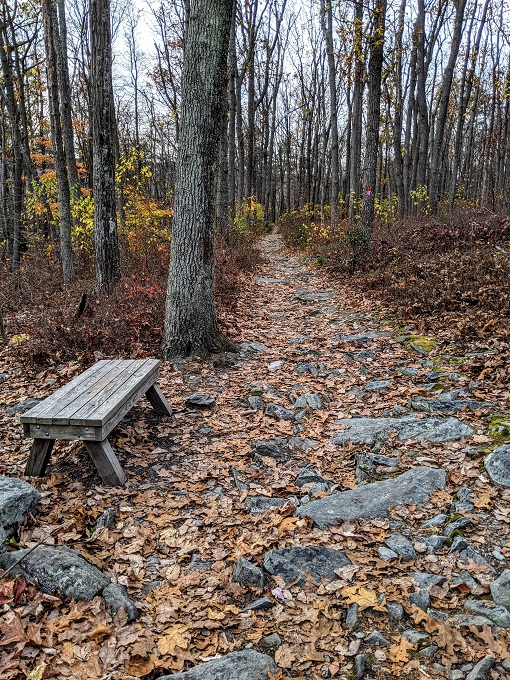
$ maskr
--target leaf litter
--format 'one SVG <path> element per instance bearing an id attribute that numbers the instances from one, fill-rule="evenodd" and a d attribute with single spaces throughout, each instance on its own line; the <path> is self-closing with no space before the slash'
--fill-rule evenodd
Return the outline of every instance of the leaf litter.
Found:
<path id="1" fill-rule="evenodd" d="M 395 322 L 375 300 L 336 285 L 337 300 L 304 303 L 295 298 L 300 290 L 312 293 L 332 288 L 333 283 L 279 250 L 279 242 L 271 235 L 260 245 L 265 258 L 256 275 L 291 281 L 292 285 L 250 283 L 238 304 L 238 317 L 225 330 L 239 341 L 262 342 L 268 351 L 187 362 L 184 367 L 163 364 L 159 384 L 175 410 L 172 418 L 157 418 L 145 403 L 139 402 L 112 434 L 111 441 L 129 478 L 124 488 L 104 488 L 79 442 L 58 442 L 45 478 L 29 480 L 43 495 L 36 512 L 15 539 L 28 548 L 55 529 L 48 543 L 71 546 L 115 581 L 126 586 L 142 615 L 129 625 L 123 609 L 112 617 L 101 598 L 81 603 L 40 592 L 37 586 L 10 575 L 0 581 L 0 678 L 134 679 L 179 672 L 216 656 L 251 645 L 268 653 L 263 639 L 276 632 L 282 642 L 273 653 L 280 670 L 272 678 L 353 678 L 355 655 L 370 652 L 376 678 L 448 677 L 453 665 L 475 663 L 490 652 L 500 662 L 510 656 L 507 630 L 489 626 L 455 626 L 452 617 L 474 593 L 448 581 L 466 568 L 484 598 L 495 575 L 482 565 L 464 562 L 446 547 L 430 555 L 421 541 L 439 532 L 439 528 L 420 529 L 421 522 L 449 509 L 459 488 L 471 486 L 474 523 L 464 531 L 471 544 L 498 568 L 487 547 L 497 546 L 505 556 L 510 555 L 508 490 L 494 487 L 483 469 L 483 455 L 488 443 L 486 413 L 465 410 L 459 416 L 477 431 L 473 442 L 400 442 L 391 437 L 376 447 L 375 454 L 398 458 L 397 467 L 370 467 L 367 482 L 395 476 L 418 464 L 441 466 L 448 472 L 448 488 L 435 493 L 423 507 L 396 506 L 387 518 L 354 521 L 319 531 L 307 517 L 293 517 L 295 497 L 310 493 L 312 499 L 359 486 L 357 454 L 369 452 L 364 445 L 333 446 L 330 438 L 341 429 L 338 419 L 361 416 L 377 417 L 423 393 L 428 371 L 447 360 L 439 353 L 446 339 L 424 360 L 399 341 Z M 353 564 L 336 571 L 336 581 L 317 583 L 308 576 L 300 586 L 267 575 L 263 594 L 273 600 L 272 610 L 243 611 L 260 593 L 231 581 L 232 565 L 242 555 L 260 567 L 268 550 L 295 545 L 320 545 L 344 551 Z M 0 352 L 0 368 L 10 375 L 0 386 L 0 398 L 5 407 L 48 395 L 86 368 L 78 362 L 37 372 L 17 362 L 9 345 Z M 0 416 L 5 439 L 0 473 L 22 477 L 30 442 L 23 439 L 17 416 L 3 411 Z M 288 409 L 301 394 L 320 394 L 323 410 L 306 409 L 300 421 L 277 420 L 248 404 L 250 394 Z M 430 589 L 432 608 L 446 613 L 446 621 L 410 605 L 409 596 L 416 588 L 413 571 L 444 575 L 447 583 Z M 418 548 L 414 561 L 382 561 L 377 553 L 397 522 Z M 500 412 L 508 412 L 510 391 L 493 381 L 476 386 L 476 398 L 496 404 Z M 439 647 L 434 658 L 427 658 L 402 633 L 411 626 L 428 634 L 427 644 Z M 313 470 L 330 482 L 329 490 L 297 487 L 294 480 L 303 469 Z M 248 496 L 285 498 L 284 506 L 253 514 L 244 504 Z M 256 441 L 283 441 L 284 459 L 252 455 Z M 369 330 L 389 332 L 363 344 L 330 342 L 339 333 L 352 336 Z M 214 395 L 215 404 L 198 412 L 185 403 L 194 391 Z M 390 641 L 387 648 L 367 647 L 362 637 L 376 628 Z M 466 387 L 471 379 L 461 376 L 442 378 L 438 392 Z M 109 508 L 116 510 L 113 526 L 95 530 L 96 520 Z M 404 621 L 388 617 L 387 602 L 403 604 Z M 384 392 L 365 392 L 368 380 L 391 380 Z M 357 605 L 359 620 L 353 629 L 345 625 L 348 605 Z M 313 372 L 295 373 L 298 362 L 314 365 Z M 413 377 L 399 372 L 402 365 L 417 370 Z M 283 362 L 271 371 L 267 365 Z"/>

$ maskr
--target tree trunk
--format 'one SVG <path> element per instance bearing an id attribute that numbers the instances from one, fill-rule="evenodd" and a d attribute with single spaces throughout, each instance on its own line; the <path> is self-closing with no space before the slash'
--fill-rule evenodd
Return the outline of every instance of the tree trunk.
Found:
<path id="1" fill-rule="evenodd" d="M 96 281 L 94 291 L 97 294 L 103 290 L 107 291 L 120 280 L 121 270 L 117 230 L 115 177 L 115 142 L 116 136 L 113 101 L 110 14 L 110 0 L 90 0 L 91 56 L 91 94 L 93 154 L 94 233 L 95 237 L 96 271 Z"/>
<path id="2" fill-rule="evenodd" d="M 214 199 L 216 184 L 216 168 L 220 136 L 223 132 L 224 99 L 226 95 L 227 61 L 230 27 L 233 8 L 231 0 L 192 0 L 184 56 L 182 83 L 181 137 L 178 154 L 171 253 L 162 352 L 166 359 L 198 353 L 220 352 L 232 347 L 220 331 L 217 322 L 214 300 Z"/>
<path id="3" fill-rule="evenodd" d="M 436 214 L 440 197 L 439 193 L 440 187 L 440 165 L 443 149 L 445 129 L 455 64 L 458 54 L 462 37 L 464 13 L 467 0 L 456 0 L 456 6 L 455 21 L 448 63 L 444 73 L 441 87 L 431 160 L 430 177 L 430 206 L 432 211 Z"/>
<path id="4" fill-rule="evenodd" d="M 331 144 L 330 148 L 331 168 L 331 191 L 330 195 L 331 207 L 331 226 L 336 227 L 338 223 L 338 199 L 340 190 L 339 183 L 339 157 L 338 134 L 337 109 L 336 72 L 334 49 L 333 34 L 333 23 L 332 4 L 330 1 L 326 9 L 325 0 L 321 0 L 321 25 L 326 44 L 326 48 L 328 64 L 329 78 L 330 112 Z"/>
<path id="5" fill-rule="evenodd" d="M 356 6 L 354 36 L 355 66 L 351 127 L 351 138 L 350 169 L 349 173 L 350 179 L 349 206 L 349 227 L 355 227 L 357 206 L 361 191 L 361 147 L 362 125 L 363 85 L 363 73 L 364 69 L 363 58 L 363 4 L 361 0 L 356 0 Z"/>
<path id="6" fill-rule="evenodd" d="M 60 247 L 64 284 L 71 284 L 74 280 L 74 272 L 73 257 L 71 245 L 71 230 L 72 220 L 70 202 L 70 194 L 69 179 L 67 174 L 62 133 L 61 116 L 59 93 L 58 66 L 57 53 L 55 41 L 58 32 L 56 7 L 51 0 L 43 0 L 42 7 L 48 88 L 51 132 L 53 153 L 58 189 L 60 220 Z"/>
<path id="7" fill-rule="evenodd" d="M 375 204 L 374 204 L 378 158 L 382 68 L 383 62 L 386 0 L 376 0 L 373 15 L 373 33 L 370 39 L 370 54 L 368 92 L 368 106 L 364 176 L 364 187 L 360 227 L 356 234 L 356 238 L 353 245 L 354 255 L 354 267 L 363 266 L 372 236 Z"/>

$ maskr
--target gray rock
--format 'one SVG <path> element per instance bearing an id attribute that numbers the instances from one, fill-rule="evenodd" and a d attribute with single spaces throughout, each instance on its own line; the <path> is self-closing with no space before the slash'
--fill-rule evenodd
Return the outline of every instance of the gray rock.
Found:
<path id="1" fill-rule="evenodd" d="M 24 413 L 38 405 L 43 400 L 40 398 L 28 398 L 22 403 L 11 406 L 5 408 L 5 412 L 9 414 L 19 414 Z"/>
<path id="2" fill-rule="evenodd" d="M 380 631 L 374 630 L 368 635 L 364 638 L 365 644 L 374 646 L 383 647 L 387 647 L 389 644 L 388 640 L 384 637 Z"/>
<path id="3" fill-rule="evenodd" d="M 492 656 L 488 655 L 484 656 L 482 660 L 478 662 L 471 672 L 466 676 L 466 680 L 485 680 L 489 672 L 496 662 L 496 659 Z"/>
<path id="4" fill-rule="evenodd" d="M 383 380 L 375 381 L 376 380 L 368 382 L 364 386 L 364 391 L 371 392 L 382 391 L 388 388 L 391 383 L 391 380 Z"/>
<path id="5" fill-rule="evenodd" d="M 259 456 L 268 457 L 281 460 L 285 459 L 287 457 L 285 452 L 280 444 L 275 441 L 269 440 L 265 441 L 260 441 L 256 442 L 254 447 L 252 451 L 252 455 Z"/>
<path id="6" fill-rule="evenodd" d="M 270 574 L 281 576 L 288 584 L 299 579 L 303 583 L 305 574 L 310 574 L 315 581 L 320 582 L 323 577 L 332 580 L 338 578 L 334 571 L 351 563 L 343 552 L 320 546 L 295 546 L 293 547 L 273 550 L 267 553 L 264 559 L 264 567 Z"/>
<path id="7" fill-rule="evenodd" d="M 505 659 L 500 663 L 505 670 L 510 671 L 510 657 Z"/>
<path id="8" fill-rule="evenodd" d="M 308 339 L 306 336 L 300 335 L 302 336 L 296 336 L 290 339 L 289 341 L 289 345 L 294 345 L 301 344 L 305 343 Z"/>
<path id="9" fill-rule="evenodd" d="M 427 608 L 427 614 L 433 618 L 439 621 L 446 621 L 448 618 L 448 614 L 445 612 L 431 608 Z"/>
<path id="10" fill-rule="evenodd" d="M 506 487 L 510 487 L 510 444 L 503 444 L 497 448 L 490 454 L 487 457 L 484 462 L 485 467 L 492 481 L 501 486 Z"/>
<path id="11" fill-rule="evenodd" d="M 410 594 L 409 600 L 412 605 L 417 607 L 426 612 L 430 605 L 430 596 L 427 590 L 421 587 L 420 589 Z"/>
<path id="12" fill-rule="evenodd" d="M 264 413 L 276 419 L 289 420 L 295 420 L 296 417 L 294 412 L 279 405 L 273 403 L 269 403 L 266 407 Z"/>
<path id="13" fill-rule="evenodd" d="M 266 368 L 270 371 L 274 371 L 279 369 L 284 366 L 284 361 L 280 360 L 276 360 L 278 361 L 271 362 Z"/>
<path id="14" fill-rule="evenodd" d="M 370 342 L 374 340 L 379 337 L 387 337 L 391 334 L 385 333 L 372 331 L 368 331 L 360 334 L 341 336 L 331 338 L 330 342 L 352 343 L 363 344 Z"/>
<path id="15" fill-rule="evenodd" d="M 478 662 L 468 675 L 466 676 L 466 680 L 485 680 L 489 672 L 492 668 L 496 662 L 495 658 L 490 655 L 486 655 L 482 660 Z"/>
<path id="16" fill-rule="evenodd" d="M 465 409 L 476 410 L 474 409 L 490 408 L 490 404 L 470 399 L 463 398 L 459 398 L 460 389 L 455 391 L 441 394 L 436 398 L 415 397 L 410 400 L 409 407 L 416 411 L 434 414 L 452 415 Z"/>
<path id="17" fill-rule="evenodd" d="M 360 518 L 373 518 L 386 516 L 390 506 L 406 503 L 419 506 L 427 502 L 434 489 L 439 488 L 444 488 L 446 477 L 445 471 L 424 466 L 411 469 L 395 478 L 372 483 L 353 490 L 333 494 L 327 497 L 313 501 L 302 508 L 298 508 L 295 514 L 299 516 L 308 515 L 320 529 L 324 529 L 331 525 L 336 525 L 339 520 L 350 521 Z"/>
<path id="18" fill-rule="evenodd" d="M 418 656 L 429 660 L 434 658 L 437 654 L 440 648 L 436 645 L 431 645 L 426 647 L 425 647 L 418 652 Z"/>
<path id="19" fill-rule="evenodd" d="M 448 540 L 446 536 L 438 535 L 434 535 L 428 537 L 420 538 L 419 540 L 427 545 L 427 547 L 429 554 L 435 554 L 437 551 L 442 550 L 445 544 Z"/>
<path id="20" fill-rule="evenodd" d="M 403 367 L 397 370 L 404 375 L 412 377 L 417 375 L 419 371 L 415 368 L 409 367 Z"/>
<path id="21" fill-rule="evenodd" d="M 449 551 L 450 553 L 455 552 L 459 552 L 464 550 L 470 546 L 469 542 L 462 536 L 455 536 L 455 537 L 450 547 Z"/>
<path id="22" fill-rule="evenodd" d="M 319 410 L 323 408 L 323 404 L 319 395 L 314 393 L 308 393 L 298 397 L 293 407 L 302 409 L 305 408 L 309 408 L 313 410 Z"/>
<path id="23" fill-rule="evenodd" d="M 269 350 L 264 344 L 254 341 L 256 342 L 244 342 L 239 346 L 242 351 L 252 352 L 250 353 L 265 352 Z"/>
<path id="24" fill-rule="evenodd" d="M 241 478 L 238 469 L 233 466 L 231 466 L 229 470 L 233 477 L 234 477 L 234 481 L 237 489 L 241 492 L 247 491 L 248 489 L 248 485 L 244 482 L 243 482 Z"/>
<path id="25" fill-rule="evenodd" d="M 277 668 L 272 658 L 254 650 L 249 649 L 243 651 L 230 653 L 220 659 L 215 659 L 194 667 L 186 672 L 170 675 L 160 676 L 160 680 L 233 680 L 268 680 L 268 670 L 275 674 Z"/>
<path id="26" fill-rule="evenodd" d="M 303 438 L 295 436 L 290 438 L 288 442 L 291 446 L 297 449 L 305 451 L 318 445 L 318 442 L 312 439 L 308 438 Z"/>
<path id="27" fill-rule="evenodd" d="M 367 663 L 369 656 L 368 654 L 359 654 L 355 656 L 354 665 L 354 671 L 357 679 L 361 679 L 365 678 Z"/>
<path id="28" fill-rule="evenodd" d="M 298 374 L 309 374 L 314 376 L 318 376 L 318 368 L 313 364 L 306 362 L 300 362 L 295 366 L 294 372 Z"/>
<path id="29" fill-rule="evenodd" d="M 320 291 L 315 293 L 301 293 L 296 296 L 295 295 L 295 299 L 305 302 L 319 302 L 331 300 L 335 298 L 335 293 L 328 291 Z"/>
<path id="30" fill-rule="evenodd" d="M 411 644 L 417 645 L 425 640 L 429 639 L 430 635 L 426 633 L 421 632 L 414 629 L 408 629 L 402 632 L 402 636 L 406 638 Z"/>
<path id="31" fill-rule="evenodd" d="M 364 417 L 339 420 L 350 429 L 339 432 L 333 439 L 333 442 L 338 445 L 350 442 L 354 444 L 366 444 L 371 445 L 378 440 L 386 440 L 390 432 L 398 431 L 398 441 L 417 440 L 427 440 L 433 443 L 456 440 L 465 437 L 470 437 L 474 434 L 471 428 L 452 417 L 445 419 L 434 417 L 420 419 L 413 415 L 409 415 L 398 418 L 368 418 Z"/>
<path id="32" fill-rule="evenodd" d="M 448 516 L 444 514 L 439 514 L 421 523 L 421 528 L 425 528 L 434 527 L 440 526 L 444 524 L 448 521 Z"/>
<path id="33" fill-rule="evenodd" d="M 445 576 L 435 574 L 431 574 L 423 572 L 415 572 L 410 575 L 419 585 L 421 587 L 425 588 L 429 588 L 435 586 L 439 586 L 443 584 L 446 580 Z"/>
<path id="34" fill-rule="evenodd" d="M 477 564 L 482 565 L 488 568 L 488 570 L 494 572 L 494 568 L 490 564 L 483 556 L 472 548 L 469 546 L 459 552 L 459 557 L 462 562 L 469 563 L 471 560 Z"/>
<path id="35" fill-rule="evenodd" d="M 359 618 L 358 616 L 359 606 L 357 603 L 351 603 L 348 608 L 345 621 L 345 626 L 348 628 L 353 628 L 357 625 Z"/>
<path id="36" fill-rule="evenodd" d="M 399 460 L 396 458 L 383 455 L 375 453 L 368 453 L 367 456 L 373 463 L 379 465 L 394 468 L 399 466 Z"/>
<path id="37" fill-rule="evenodd" d="M 446 525 L 444 530 L 444 534 L 448 537 L 452 535 L 456 531 L 462 531 L 469 526 L 472 525 L 472 521 L 466 517 L 462 517 Z"/>
<path id="38" fill-rule="evenodd" d="M 464 502 L 465 502 L 469 501 L 472 495 L 473 491 L 468 487 L 462 487 L 456 494 L 459 501 Z"/>
<path id="39" fill-rule="evenodd" d="M 31 552 L 27 549 L 0 555 L 0 568 L 7 569 L 23 556 L 21 563 L 14 567 L 13 572 L 21 575 L 28 580 L 35 580 L 43 592 L 51 594 L 59 592 L 67 597 L 89 601 L 99 594 L 110 584 L 110 580 L 98 569 L 90 563 L 77 552 L 66 547 L 41 545 Z"/>
<path id="40" fill-rule="evenodd" d="M 118 612 L 123 607 L 127 615 L 127 622 L 130 623 L 139 618 L 140 614 L 133 601 L 129 597 L 124 585 L 111 583 L 102 591 L 102 596 L 106 604 L 114 614 Z"/>
<path id="41" fill-rule="evenodd" d="M 198 571 L 208 571 L 211 566 L 211 562 L 207 560 L 202 559 L 199 554 L 195 553 L 191 556 L 191 561 L 189 567 L 191 570 Z"/>
<path id="42" fill-rule="evenodd" d="M 282 640 L 278 633 L 273 633 L 268 635 L 261 639 L 260 644 L 261 648 L 276 650 L 282 645 Z"/>
<path id="43" fill-rule="evenodd" d="M 251 408 L 254 410 L 264 409 L 265 407 L 265 401 L 259 396 L 249 396 L 248 398 L 248 402 Z"/>
<path id="44" fill-rule="evenodd" d="M 213 405 L 216 399 L 211 395 L 206 394 L 197 392 L 187 397 L 185 402 L 187 406 L 195 407 L 200 408 L 205 408 Z"/>
<path id="45" fill-rule="evenodd" d="M 458 576 L 454 578 L 450 582 L 452 586 L 464 585 L 468 587 L 471 592 L 474 592 L 478 587 L 476 580 L 465 570 L 461 570 Z"/>
<path id="46" fill-rule="evenodd" d="M 245 607 L 244 607 L 243 611 L 265 611 L 269 610 L 273 607 L 275 603 L 268 598 L 264 597 L 250 603 Z"/>
<path id="47" fill-rule="evenodd" d="M 311 470 L 303 469 L 294 481 L 294 484 L 299 487 L 302 487 L 308 484 L 323 483 L 328 483 L 326 479 L 325 479 L 320 475 Z"/>
<path id="48" fill-rule="evenodd" d="M 154 554 L 147 559 L 146 570 L 154 573 L 158 571 L 158 566 L 160 565 L 161 561 L 158 555 Z"/>
<path id="49" fill-rule="evenodd" d="M 396 620 L 402 620 L 404 617 L 404 608 L 399 602 L 393 601 L 386 602 L 386 606 L 389 616 Z"/>
<path id="50" fill-rule="evenodd" d="M 452 669 L 450 676 L 450 680 L 463 680 L 465 675 L 463 671 L 459 669 L 454 669 L 453 671 Z"/>
<path id="51" fill-rule="evenodd" d="M 490 586 L 491 594 L 494 602 L 505 607 L 510 611 L 510 569 L 505 569 L 500 575 Z"/>
<path id="52" fill-rule="evenodd" d="M 116 514 L 113 508 L 109 507 L 100 515 L 96 521 L 95 530 L 103 528 L 108 528 L 112 526 L 115 522 L 116 518 Z"/>
<path id="53" fill-rule="evenodd" d="M 466 600 L 463 607 L 468 611 L 484 616 L 492 621 L 496 625 L 503 628 L 510 628 L 510 613 L 503 605 L 496 605 L 489 601 L 474 600 Z"/>
<path id="54" fill-rule="evenodd" d="M 256 514 L 277 508 L 283 507 L 286 503 L 290 502 L 296 505 L 300 502 L 295 497 L 287 498 L 269 497 L 259 496 L 261 497 L 253 496 L 248 496 L 245 500 L 245 505 L 252 513 Z"/>
<path id="55" fill-rule="evenodd" d="M 385 562 L 390 562 L 394 560 L 398 559 L 398 554 L 392 550 L 383 546 L 378 548 L 378 554 L 380 559 Z"/>
<path id="56" fill-rule="evenodd" d="M 288 282 L 287 280 L 268 277 L 258 277 L 255 279 L 257 283 L 268 284 L 287 284 Z"/>
<path id="57" fill-rule="evenodd" d="M 0 476 L 0 553 L 3 549 L 3 543 L 5 539 L 15 527 L 19 527 L 23 524 L 28 513 L 34 509 L 41 497 L 39 492 L 33 487 L 25 481 L 12 477 Z"/>
<path id="58" fill-rule="evenodd" d="M 234 563 L 232 574 L 232 580 L 243 586 L 252 587 L 259 589 L 263 589 L 265 579 L 262 570 L 243 557 L 241 557 Z"/>
<path id="59" fill-rule="evenodd" d="M 416 552 L 410 540 L 403 535 L 398 533 L 389 536 L 385 542 L 388 547 L 402 557 L 402 561 L 412 561 L 417 558 Z"/>
<path id="60" fill-rule="evenodd" d="M 0 373 L 0 384 L 4 382 L 9 376 L 9 374 L 5 373 Z"/>

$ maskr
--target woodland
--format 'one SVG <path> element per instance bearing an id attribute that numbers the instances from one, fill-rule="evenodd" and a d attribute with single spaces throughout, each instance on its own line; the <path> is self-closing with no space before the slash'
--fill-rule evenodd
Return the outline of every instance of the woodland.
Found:
<path id="1" fill-rule="evenodd" d="M 510 677 L 510 368 L 510 8 L 505 0 L 160 0 L 0 0 L 0 677 L 6 680 L 156 678 L 265 680 L 322 678 L 500 680 Z M 31 441 L 25 438 L 19 417 L 102 359 L 162 359 L 158 384 L 174 412 L 159 416 L 141 399 L 111 433 L 111 444 L 128 478 L 124 486 L 104 486 L 80 441 L 58 441 L 43 477 L 25 476 Z M 72 553 L 83 571 L 71 578 L 92 588 L 77 596 L 56 557 Z M 22 515 L 9 523 L 12 483 L 32 498 Z M 106 595 L 112 585 L 120 601 Z"/>

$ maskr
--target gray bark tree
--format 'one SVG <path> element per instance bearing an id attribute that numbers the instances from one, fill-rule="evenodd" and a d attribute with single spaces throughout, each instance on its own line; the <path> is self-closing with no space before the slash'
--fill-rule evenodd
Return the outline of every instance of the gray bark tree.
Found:
<path id="1" fill-rule="evenodd" d="M 56 40 L 58 33 L 56 6 L 52 0 L 43 0 L 42 7 L 48 88 L 51 132 L 54 161 L 58 190 L 60 221 L 60 249 L 64 283 L 69 284 L 74 281 L 74 269 L 71 242 L 71 232 L 72 218 L 71 214 L 69 177 L 67 172 L 61 121 L 61 104 L 59 94 L 58 63 Z"/>
<path id="2" fill-rule="evenodd" d="M 219 329 L 215 310 L 214 289 L 214 209 L 220 136 L 224 133 L 224 101 L 228 76 L 227 61 L 233 6 L 231 0 L 191 0 L 188 28 L 185 44 L 182 80 L 181 129 L 178 153 L 169 277 L 162 348 L 163 357 L 169 358 L 224 351 L 233 347 Z"/>
<path id="3" fill-rule="evenodd" d="M 117 230 L 115 177 L 115 149 L 116 131 L 113 99 L 110 12 L 110 0 L 90 0 L 91 62 L 91 70 L 90 74 L 93 150 L 94 231 L 96 263 L 96 279 L 94 291 L 97 294 L 103 290 L 107 290 L 119 280 L 121 275 L 120 255 Z"/>

